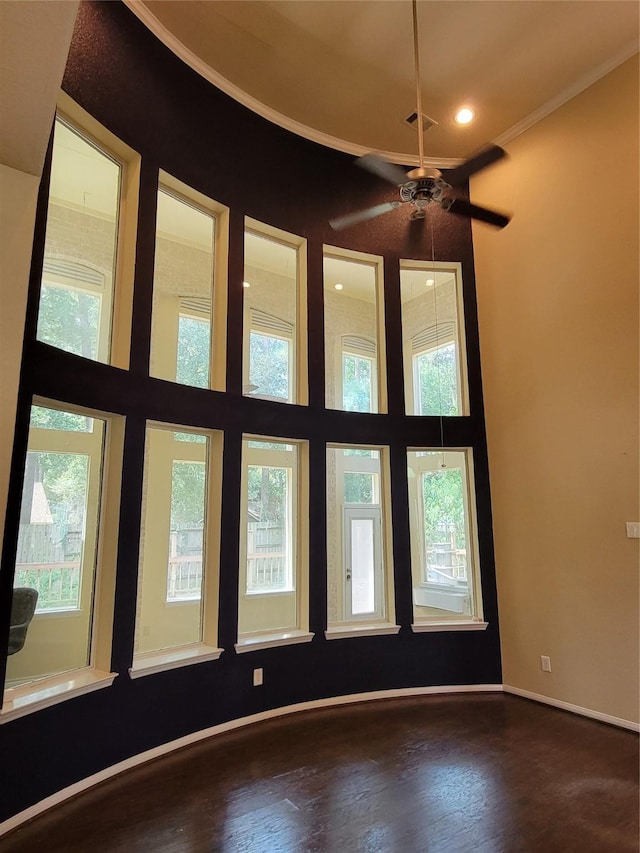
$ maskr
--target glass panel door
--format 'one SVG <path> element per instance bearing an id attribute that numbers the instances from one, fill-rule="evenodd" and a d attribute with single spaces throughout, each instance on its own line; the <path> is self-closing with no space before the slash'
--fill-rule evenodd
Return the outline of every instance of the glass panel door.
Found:
<path id="1" fill-rule="evenodd" d="M 381 587 L 381 516 L 379 507 L 359 507 L 344 507 L 345 553 L 344 557 L 345 581 L 345 616 L 347 620 L 367 617 L 378 618 L 382 616 Z"/>

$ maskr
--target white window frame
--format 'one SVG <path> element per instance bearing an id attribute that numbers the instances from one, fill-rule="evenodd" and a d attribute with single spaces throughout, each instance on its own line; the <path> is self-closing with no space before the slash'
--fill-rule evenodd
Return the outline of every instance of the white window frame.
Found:
<path id="1" fill-rule="evenodd" d="M 450 273 L 455 279 L 455 317 L 442 319 L 437 323 L 428 323 L 408 338 L 403 337 L 404 380 L 406 401 L 405 407 L 408 416 L 421 416 L 418 410 L 420 400 L 416 358 L 427 353 L 438 350 L 452 343 L 456 346 L 456 373 L 458 414 L 453 417 L 470 415 L 469 400 L 466 339 L 465 332 L 462 269 L 461 263 L 400 260 L 400 271 L 418 271 L 426 277 L 430 275 L 435 277 L 439 274 Z M 434 346 L 416 347 L 413 342 L 435 329 L 431 336 L 437 338 Z M 440 417 L 436 414 L 423 417 Z"/>
<path id="2" fill-rule="evenodd" d="M 265 607 L 276 606 L 279 599 L 294 597 L 295 604 L 295 624 L 243 632 L 239 632 L 235 648 L 238 653 L 287 644 L 309 642 L 313 637 L 308 628 L 308 516 L 302 509 L 308 505 L 308 444 L 304 441 L 271 436 L 244 434 L 242 452 L 239 569 L 239 607 L 243 607 L 243 601 L 263 602 Z M 286 528 L 288 540 L 287 555 L 287 587 L 269 590 L 261 589 L 251 589 L 247 579 L 248 563 L 248 472 L 250 467 L 290 469 L 288 477 L 288 496 Z M 254 442 L 282 445 L 282 450 L 251 446 Z"/>
<path id="3" fill-rule="evenodd" d="M 384 257 L 328 245 L 323 245 L 323 259 L 332 259 L 363 264 L 373 268 L 375 276 L 375 309 L 376 319 L 375 324 L 376 334 L 374 356 L 365 356 L 374 358 L 375 366 L 374 394 L 372 398 L 372 405 L 375 396 L 375 408 L 372 409 L 373 413 L 386 413 L 388 405 L 387 396 L 386 355 L 386 334 L 384 304 Z M 358 338 L 370 342 L 372 338 L 356 333 L 336 334 L 325 326 L 325 370 L 328 370 L 328 366 L 332 361 L 335 374 L 335 401 L 331 408 L 342 411 L 343 399 L 343 362 L 342 357 L 343 349 L 351 354 L 362 357 L 362 354 L 344 347 L 344 338 Z M 324 280 L 324 290 L 330 289 Z"/>
<path id="4" fill-rule="evenodd" d="M 391 519 L 390 515 L 391 499 L 389 457 L 389 448 L 385 446 L 341 444 L 327 444 L 327 451 L 364 450 L 377 453 L 377 458 L 361 456 L 345 456 L 343 451 L 335 454 L 336 463 L 334 472 L 336 487 L 335 496 L 327 490 L 327 501 L 335 500 L 338 511 L 336 516 L 340 546 L 336 551 L 342 565 L 335 567 L 339 577 L 339 594 L 338 609 L 342 618 L 328 624 L 325 634 L 327 639 L 384 634 L 396 634 L 400 628 L 395 623 L 395 601 Z M 347 574 L 350 558 L 348 551 L 347 519 L 358 516 L 369 518 L 377 517 L 379 521 L 373 532 L 377 539 L 378 557 L 374 583 L 375 613 L 351 614 Z M 347 503 L 345 499 L 344 482 L 346 473 L 365 473 L 374 475 L 374 500 L 370 503 Z"/>
<path id="5" fill-rule="evenodd" d="M 229 208 L 190 187 L 164 171 L 160 169 L 158 190 L 179 202 L 213 219 L 213 240 L 212 244 L 213 264 L 208 317 L 210 332 L 208 383 L 207 388 L 224 392 L 226 385 L 226 346 L 227 332 L 226 327 L 229 230 Z M 177 309 L 175 313 L 175 339 L 170 342 L 173 360 L 172 380 L 177 382 L 177 363 L 180 317 L 208 322 L 197 310 L 188 306 L 189 300 L 206 299 L 185 293 L 177 296 Z M 155 329 L 156 320 L 152 312 L 152 345 L 151 360 L 153 361 L 154 342 L 161 337 Z M 162 371 L 154 370 L 150 363 L 150 375 L 166 379 Z M 168 345 L 164 335 L 162 346 Z M 157 227 L 154 238 L 158 239 Z"/>
<path id="6" fill-rule="evenodd" d="M 91 596 L 93 609 L 89 637 L 89 662 L 87 666 L 37 679 L 4 690 L 0 722 L 4 722 L 53 705 L 70 698 L 110 686 L 118 674 L 110 671 L 117 554 L 117 535 L 121 492 L 122 466 L 124 447 L 124 418 L 113 414 L 68 404 L 41 397 L 33 397 L 32 405 L 71 413 L 104 421 L 103 448 L 101 455 L 101 476 L 98 495 L 99 507 L 96 530 L 95 561 L 91 589 L 86 591 Z M 34 615 L 35 620 L 63 618 L 75 618 L 76 608 L 51 613 L 47 611 Z M 64 431 L 66 435 L 86 445 L 88 433 L 79 431 Z M 63 431 L 36 428 L 38 445 L 45 438 L 42 433 L 58 433 Z"/>
<path id="7" fill-rule="evenodd" d="M 141 161 L 140 155 L 124 143 L 75 102 L 66 93 L 61 92 L 58 98 L 56 117 L 91 145 L 120 167 L 120 178 L 114 267 L 105 280 L 105 284 L 110 280 L 108 303 L 101 306 L 100 333 L 104 329 L 108 330 L 105 340 L 98 338 L 98 354 L 109 353 L 105 363 L 128 370 L 130 356 L 133 288 L 137 234 L 138 202 Z M 76 263 L 93 266 L 81 259 L 73 258 Z M 42 278 L 51 278 L 45 272 Z"/>
<path id="8" fill-rule="evenodd" d="M 201 640 L 193 643 L 136 653 L 128 673 L 134 678 L 219 658 L 223 650 L 218 647 L 219 557 L 220 551 L 221 483 L 223 436 L 221 431 L 200 429 L 188 426 L 147 420 L 146 428 L 174 434 L 166 460 L 171 470 L 175 461 L 204 462 L 206 478 L 205 508 L 201 595 L 189 598 L 171 599 L 165 596 L 164 606 L 170 609 L 201 602 Z M 176 432 L 197 436 L 201 435 L 209 439 L 207 444 L 176 439 Z M 170 567 L 167 559 L 165 578 L 168 584 Z M 137 613 L 136 632 L 140 629 Z M 203 456 L 203 459 L 193 459 L 194 455 Z M 141 552 L 145 545 L 141 539 Z M 170 518 L 167 533 L 170 534 Z"/>
<path id="9" fill-rule="evenodd" d="M 408 447 L 408 452 L 420 454 L 419 460 L 414 460 L 413 469 L 408 456 L 409 476 L 410 536 L 412 571 L 412 598 L 414 607 L 420 606 L 438 608 L 438 601 L 446 615 L 417 616 L 414 609 L 414 619 L 412 627 L 414 631 L 447 630 L 484 630 L 488 624 L 484 622 L 478 544 L 472 448 L 446 448 Z M 439 470 L 444 462 L 446 469 L 466 471 L 466 482 L 463 493 L 463 502 L 466 532 L 466 563 L 467 589 L 445 584 L 432 583 L 427 576 L 426 533 L 424 526 L 423 478 L 430 472 Z M 459 465 L 460 453 L 464 454 L 464 466 Z"/>
<path id="10" fill-rule="evenodd" d="M 307 327 L 307 243 L 306 239 L 245 216 L 245 233 L 280 244 L 295 251 L 296 255 L 295 298 L 295 319 L 293 324 L 257 306 L 250 306 L 245 298 L 243 305 L 243 394 L 289 404 L 308 405 L 308 350 Z M 288 400 L 278 397 L 256 394 L 250 389 L 249 336 L 251 330 L 263 335 L 282 339 L 289 342 L 289 353 Z M 253 312 L 257 315 L 270 316 L 279 323 L 293 326 L 291 334 L 283 333 L 282 337 L 271 329 L 262 330 L 254 321 Z"/>

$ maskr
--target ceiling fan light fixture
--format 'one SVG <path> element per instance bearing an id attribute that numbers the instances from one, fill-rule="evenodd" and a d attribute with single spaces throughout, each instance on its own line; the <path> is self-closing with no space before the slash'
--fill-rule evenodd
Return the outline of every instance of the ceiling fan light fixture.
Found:
<path id="1" fill-rule="evenodd" d="M 466 125 L 472 122 L 475 117 L 475 111 L 469 107 L 462 107 L 456 112 L 455 119 L 456 123 L 462 125 Z"/>

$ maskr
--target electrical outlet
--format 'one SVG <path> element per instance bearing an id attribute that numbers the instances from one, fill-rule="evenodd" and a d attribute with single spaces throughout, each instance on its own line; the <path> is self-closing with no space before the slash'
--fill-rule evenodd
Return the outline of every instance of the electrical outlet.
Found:
<path id="1" fill-rule="evenodd" d="M 549 656 L 542 655 L 540 658 L 541 664 L 541 669 L 545 672 L 551 672 L 551 660 Z"/>
<path id="2" fill-rule="evenodd" d="M 253 686 L 259 686 L 263 685 L 263 668 L 257 668 L 253 670 Z"/>
<path id="3" fill-rule="evenodd" d="M 627 538 L 640 538 L 640 522 L 626 522 L 626 528 Z"/>

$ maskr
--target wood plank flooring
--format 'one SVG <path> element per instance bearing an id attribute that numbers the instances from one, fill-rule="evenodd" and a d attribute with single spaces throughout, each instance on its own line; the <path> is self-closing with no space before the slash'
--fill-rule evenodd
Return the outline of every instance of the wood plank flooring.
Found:
<path id="1" fill-rule="evenodd" d="M 632 733 L 511 696 L 495 694 L 427 697 L 382 701 L 300 714 L 260 724 L 200 743 L 121 775 L 48 812 L 0 840 L 0 853 L 283 853 L 530 853 L 633 853 L 638 850 L 638 737 Z"/>

